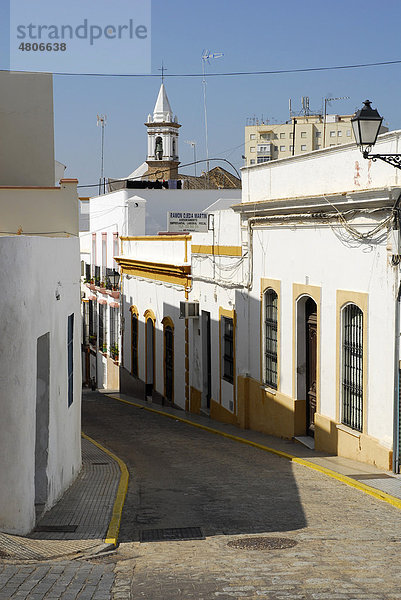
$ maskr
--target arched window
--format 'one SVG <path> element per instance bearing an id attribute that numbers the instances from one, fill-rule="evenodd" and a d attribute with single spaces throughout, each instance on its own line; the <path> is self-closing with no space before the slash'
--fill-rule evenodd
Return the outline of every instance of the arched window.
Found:
<path id="1" fill-rule="evenodd" d="M 174 325 L 170 317 L 165 317 L 162 321 L 164 329 L 164 394 L 166 399 L 170 402 L 174 402 Z"/>
<path id="2" fill-rule="evenodd" d="M 277 365 L 277 356 L 278 342 L 277 331 L 278 327 L 277 318 L 278 296 L 276 292 L 272 289 L 267 289 L 264 293 L 263 297 L 264 323 L 264 383 L 273 389 L 277 389 L 278 372 Z"/>
<path id="3" fill-rule="evenodd" d="M 131 371 L 133 376 L 138 376 L 138 313 L 135 307 L 131 307 Z"/>
<path id="4" fill-rule="evenodd" d="M 342 368 L 341 381 L 342 403 L 342 423 L 358 431 L 362 431 L 363 421 L 363 313 L 359 307 L 354 304 L 349 304 L 342 310 Z"/>
<path id="5" fill-rule="evenodd" d="M 173 399 L 173 392 L 174 370 L 174 360 L 173 337 L 173 329 L 168 325 L 165 329 L 165 383 L 166 393 L 165 393 L 167 400 L 172 401 Z"/>

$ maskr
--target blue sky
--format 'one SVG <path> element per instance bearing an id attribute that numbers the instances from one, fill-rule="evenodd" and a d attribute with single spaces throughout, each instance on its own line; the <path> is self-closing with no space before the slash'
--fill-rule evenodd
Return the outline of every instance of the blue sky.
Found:
<path id="1" fill-rule="evenodd" d="M 162 60 L 167 67 L 167 74 L 201 72 L 201 53 L 204 48 L 224 52 L 224 57 L 213 62 L 207 69 L 217 72 L 269 70 L 340 65 L 401 59 L 399 29 L 401 21 L 401 3 L 397 0 L 386 0 L 380 5 L 372 0 L 357 1 L 287 0 L 276 2 L 269 0 L 205 0 L 198 2 L 183 0 L 152 0 L 152 72 L 157 74 Z M 367 98 L 371 99 L 391 129 L 400 129 L 401 65 L 349 70 L 276 75 L 209 78 L 207 88 L 209 128 L 209 154 L 230 159 L 238 168 L 242 164 L 243 142 L 246 119 L 255 115 L 279 122 L 288 120 L 288 99 L 292 97 L 293 109 L 300 109 L 301 96 L 309 96 L 311 108 L 319 110 L 324 96 L 350 96 L 349 100 L 333 103 L 330 112 L 351 113 Z M 100 131 L 96 126 L 96 113 L 105 113 L 108 117 L 105 141 L 105 175 L 112 177 L 126 176 L 146 158 L 146 129 L 143 124 L 154 105 L 160 83 L 158 78 L 111 78 L 54 76 L 56 158 L 68 166 L 67 175 L 78 177 L 81 184 L 96 183 L 100 170 Z M 180 132 L 180 158 L 182 163 L 192 161 L 193 151 L 183 140 L 196 140 L 198 158 L 205 156 L 202 92 L 201 79 L 166 78 L 165 83 L 172 108 L 182 125 Z M 0 46 L 3 69 L 6 61 L 6 35 L 1 35 Z M 0 19 L 7 22 L 6 0 L 0 0 Z M 96 2 L 82 0 L 92 9 Z M 129 60 L 128 56 L 121 56 L 121 61 Z"/>

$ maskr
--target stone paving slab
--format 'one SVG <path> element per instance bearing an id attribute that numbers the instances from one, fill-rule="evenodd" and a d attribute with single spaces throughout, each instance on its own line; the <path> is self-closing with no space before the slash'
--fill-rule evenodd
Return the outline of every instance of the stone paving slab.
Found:
<path id="1" fill-rule="evenodd" d="M 82 438 L 82 456 L 83 464 L 81 472 L 76 480 L 63 496 L 58 503 L 39 520 L 36 527 L 47 528 L 69 526 L 76 526 L 75 531 L 34 531 L 27 537 L 16 536 L 0 533 L 0 558 L 6 561 L 14 561 L 18 560 L 29 561 L 47 560 L 64 556 L 82 555 L 100 548 L 104 546 L 103 542 L 109 525 L 120 477 L 120 471 L 117 463 L 88 440 Z"/>
<path id="2" fill-rule="evenodd" d="M 95 565 L 88 562 L 80 562 L 60 561 L 38 564 L 26 564 L 22 566 L 0 563 L 0 600 L 73 600 L 77 599 L 84 600 L 108 600 L 113 597 L 112 592 L 112 587 L 115 581 L 114 564 L 103 564 Z"/>
<path id="3" fill-rule="evenodd" d="M 132 600 L 205 600 L 225 598 L 284 600 L 401 600 L 400 539 L 401 512 L 394 507 L 337 480 L 268 452 L 189 426 L 175 418 L 168 418 L 105 398 L 94 405 L 84 405 L 84 420 L 91 435 L 114 450 L 134 473 L 125 508 L 118 552 L 135 561 L 132 577 Z M 191 526 L 200 526 L 206 539 L 185 541 L 137 542 L 136 531 Z M 228 546 L 230 542 L 254 537 L 266 539 L 287 538 L 293 543 L 283 549 L 245 549 Z M 353 464 L 348 473 L 360 476 L 367 483 L 371 477 L 377 478 L 376 470 Z M 298 447 L 284 441 L 285 452 L 295 455 Z M 274 440 L 269 444 L 260 437 L 260 443 L 274 447 Z M 172 417 L 191 416 L 177 411 Z M 234 435 L 241 435 L 242 430 L 231 428 Z M 206 425 L 213 428 L 216 423 L 206 420 Z M 338 464 L 351 465 L 341 459 Z"/>
<path id="4" fill-rule="evenodd" d="M 61 540 L 104 539 L 111 517 L 120 476 L 120 471 L 117 463 L 110 457 L 86 439 L 82 439 L 82 447 L 83 467 L 76 481 L 67 491 L 59 502 L 37 523 L 37 527 L 56 526 L 77 526 L 74 532 L 53 532 L 33 531 L 30 538 L 46 540 L 57 539 Z"/>

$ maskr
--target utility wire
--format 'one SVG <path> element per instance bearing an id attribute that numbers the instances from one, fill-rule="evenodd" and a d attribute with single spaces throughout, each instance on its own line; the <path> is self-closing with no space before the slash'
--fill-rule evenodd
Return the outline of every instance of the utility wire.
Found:
<path id="1" fill-rule="evenodd" d="M 128 181 L 141 180 L 145 175 L 137 175 L 139 176 L 117 179 L 108 179 L 108 184 Z M 235 170 L 237 178 L 241 180 L 241 175 L 232 163 L 228 160 L 224 158 L 209 158 L 208 161 L 210 162 L 215 161 L 226 162 Z M 207 161 L 206 159 L 199 159 L 199 160 L 184 164 L 179 167 L 183 168 Z M 78 185 L 77 188 L 83 188 L 98 187 L 98 183 L 94 184 Z M 165 172 L 165 167 L 151 174 L 156 175 L 161 174 Z M 190 176 L 184 175 L 184 177 L 194 177 Z"/>
<path id="2" fill-rule="evenodd" d="M 391 61 L 384 61 L 369 63 L 361 63 L 346 65 L 340 65 L 320 67 L 311 67 L 287 69 L 252 71 L 241 71 L 217 73 L 210 72 L 204 73 L 182 73 L 164 74 L 164 78 L 190 78 L 211 77 L 249 76 L 254 75 L 289 74 L 294 73 L 327 71 L 345 69 L 356 69 L 369 67 L 382 66 L 397 64 L 401 64 L 401 60 L 393 60 Z M 55 72 L 49 74 L 63 76 L 119 77 L 150 78 L 160 77 L 160 74 L 143 74 L 91 73 Z M 5 69 L 0 69 L 0 73 L 2 71 L 10 72 Z M 12 71 L 15 72 L 27 72 L 25 71 Z"/>

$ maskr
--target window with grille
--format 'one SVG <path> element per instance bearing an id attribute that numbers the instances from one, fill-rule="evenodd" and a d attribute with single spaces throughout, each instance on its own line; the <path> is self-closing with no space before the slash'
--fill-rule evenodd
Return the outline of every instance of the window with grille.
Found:
<path id="1" fill-rule="evenodd" d="M 103 352 L 107 352 L 107 344 L 106 339 L 107 341 L 106 328 L 106 305 L 100 303 L 99 308 L 99 322 L 98 326 L 99 338 L 98 343 L 99 341 L 99 349 Z"/>
<path id="2" fill-rule="evenodd" d="M 95 275 L 94 280 L 95 278 L 95 283 L 98 287 L 100 284 L 100 266 L 96 266 L 95 264 L 95 269 L 94 271 Z"/>
<path id="3" fill-rule="evenodd" d="M 350 304 L 345 307 L 342 312 L 342 379 L 341 383 L 342 393 L 342 423 L 358 431 L 362 431 L 363 419 L 363 312 L 354 304 Z"/>
<path id="4" fill-rule="evenodd" d="M 68 383 L 68 407 L 73 403 L 73 345 L 74 323 L 74 314 L 68 315 L 67 348 L 67 361 Z"/>
<path id="5" fill-rule="evenodd" d="M 264 294 L 263 303 L 264 301 L 264 383 L 274 389 L 277 389 L 277 359 L 278 339 L 277 334 L 278 326 L 277 317 L 278 297 L 276 292 L 269 288 Z"/>
<path id="6" fill-rule="evenodd" d="M 223 331 L 223 377 L 227 382 L 233 383 L 234 373 L 234 326 L 232 318 L 222 317 Z"/>
<path id="7" fill-rule="evenodd" d="M 138 376 L 138 317 L 136 313 L 132 313 L 131 322 L 131 351 L 132 371 L 132 375 Z"/>
<path id="8" fill-rule="evenodd" d="M 110 346 L 117 345 L 118 345 L 118 308 L 114 307 L 110 307 Z"/>
<path id="9" fill-rule="evenodd" d="M 83 328 L 83 340 L 82 340 L 84 345 L 88 345 L 89 343 L 90 327 L 89 315 L 89 311 L 90 301 L 84 301 L 83 304 L 83 322 L 82 320 Z"/>

